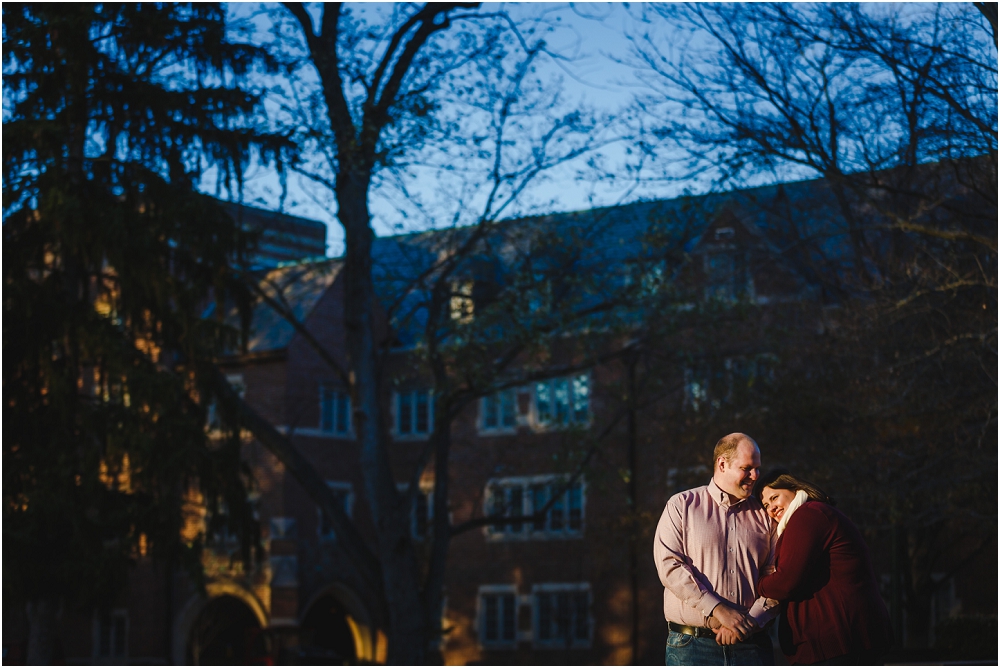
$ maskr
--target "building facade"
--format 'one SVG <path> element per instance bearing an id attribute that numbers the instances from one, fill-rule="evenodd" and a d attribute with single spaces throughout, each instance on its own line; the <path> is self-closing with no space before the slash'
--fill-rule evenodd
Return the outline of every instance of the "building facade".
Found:
<path id="1" fill-rule="evenodd" d="M 691 352 L 655 366 L 656 351 L 595 357 L 591 365 L 560 358 L 561 343 L 550 346 L 548 362 L 573 370 L 506 387 L 473 401 L 452 424 L 449 515 L 452 526 L 482 517 L 529 516 L 523 521 L 490 523 L 455 536 L 448 556 L 441 638 L 432 644 L 432 657 L 446 664 L 660 664 L 666 635 L 661 587 L 651 560 L 651 536 L 658 515 L 672 493 L 709 481 L 713 442 L 732 428 L 721 422 L 714 434 L 679 436 L 686 415 L 703 414 L 768 381 L 777 357 L 767 341 L 753 333 L 779 323 L 805 337 L 822 335 L 829 309 L 808 271 L 829 271 L 829 266 L 804 268 L 780 256 L 761 230 L 761 215 L 747 204 L 704 200 L 692 213 L 679 202 L 634 204 L 603 214 L 600 252 L 622 266 L 649 245 L 635 234 L 636 220 L 685 229 L 681 238 L 661 240 L 686 258 L 683 267 L 645 263 L 639 281 L 687 286 L 686 298 L 711 303 L 727 314 L 707 329 L 695 323 L 672 331 L 661 343 Z M 274 455 L 248 436 L 244 458 L 252 475 L 252 498 L 261 532 L 261 552 L 244 567 L 238 540 L 224 532 L 208 532 L 203 503 L 191 499 L 191 532 L 206 532 L 206 597 L 176 569 L 138 559 L 129 596 L 108 615 L 75 618 L 62 645 L 73 662 L 224 663 L 264 662 L 384 663 L 388 637 L 377 621 L 376 605 L 351 567 L 328 520 Z M 372 535 L 347 389 L 305 336 L 272 308 L 260 303 L 254 312 L 248 349 L 223 364 L 228 380 L 254 409 L 290 439 L 327 482 L 363 534 Z M 418 335 L 400 335 L 388 359 L 385 392 L 393 465 L 401 488 L 411 479 L 433 428 L 435 391 L 419 364 Z M 264 282 L 324 349 L 345 362 L 342 260 L 322 258 L 269 268 Z M 410 534 L 418 552 L 427 552 L 433 516 L 433 468 L 420 472 Z M 940 588 L 939 609 L 990 607 L 954 577 Z M 453 318 L 475 318 L 475 307 L 463 308 L 462 295 L 472 300 L 477 286 L 456 288 Z M 381 258 L 398 258 L 409 238 L 385 239 Z M 531 224 L 558 226 L 576 218 L 540 218 Z"/>

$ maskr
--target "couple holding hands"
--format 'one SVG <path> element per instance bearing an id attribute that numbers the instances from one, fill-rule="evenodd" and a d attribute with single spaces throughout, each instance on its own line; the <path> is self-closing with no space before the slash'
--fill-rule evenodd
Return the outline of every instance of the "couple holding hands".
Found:
<path id="1" fill-rule="evenodd" d="M 771 665 L 774 657 L 770 638 L 764 627 L 781 612 L 778 633 L 781 649 L 791 664 L 834 665 L 870 665 L 879 663 L 893 641 L 888 612 L 881 598 L 867 546 L 859 530 L 821 489 L 782 470 L 760 476 L 760 451 L 754 439 L 737 432 L 724 437 L 715 445 L 713 478 L 708 485 L 678 493 L 669 499 L 656 528 L 653 553 L 664 592 L 664 613 L 669 629 L 666 651 L 666 665 Z"/>

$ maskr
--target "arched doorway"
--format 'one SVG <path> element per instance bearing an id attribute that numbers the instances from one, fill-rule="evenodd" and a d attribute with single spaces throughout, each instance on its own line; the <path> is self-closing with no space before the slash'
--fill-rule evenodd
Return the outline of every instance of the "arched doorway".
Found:
<path id="1" fill-rule="evenodd" d="M 309 607 L 300 625 L 300 653 L 297 662 L 302 664 L 323 665 L 335 664 L 340 665 L 358 663 L 355 634 L 357 629 L 352 629 L 352 620 L 347 609 L 332 592 L 327 592 L 316 598 Z"/>
<path id="2" fill-rule="evenodd" d="M 255 646 L 262 642 L 261 625 L 255 612 L 241 599 L 231 595 L 222 595 L 212 599 L 203 607 L 192 625 L 187 646 L 186 663 L 193 665 L 244 665 L 255 661 L 261 649 Z"/>

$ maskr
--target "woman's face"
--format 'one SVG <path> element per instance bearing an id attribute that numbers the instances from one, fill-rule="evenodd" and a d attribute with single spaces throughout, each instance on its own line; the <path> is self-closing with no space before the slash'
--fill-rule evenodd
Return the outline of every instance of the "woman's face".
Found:
<path id="1" fill-rule="evenodd" d="M 770 487 L 764 487 L 762 495 L 762 502 L 765 509 L 770 516 L 776 521 L 780 521 L 789 505 L 795 497 L 795 491 L 784 489 L 774 489 Z"/>

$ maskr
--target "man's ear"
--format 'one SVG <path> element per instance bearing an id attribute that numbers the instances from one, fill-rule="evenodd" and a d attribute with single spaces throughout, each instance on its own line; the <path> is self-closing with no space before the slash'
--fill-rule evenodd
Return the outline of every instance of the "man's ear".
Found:
<path id="1" fill-rule="evenodd" d="M 724 457 L 719 457 L 716 461 L 716 470 L 724 472 L 725 470 L 726 461 Z"/>

